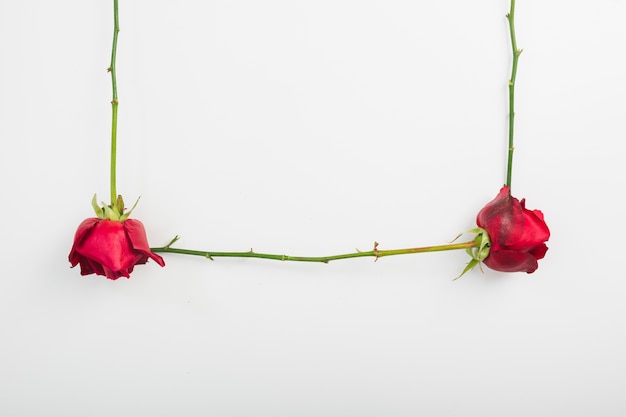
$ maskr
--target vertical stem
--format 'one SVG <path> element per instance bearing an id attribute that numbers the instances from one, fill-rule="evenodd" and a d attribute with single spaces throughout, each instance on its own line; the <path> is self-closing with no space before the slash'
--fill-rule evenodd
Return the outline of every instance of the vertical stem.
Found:
<path id="1" fill-rule="evenodd" d="M 509 121 L 508 144 L 508 155 L 507 170 L 506 185 L 510 187 L 511 185 L 512 170 L 514 146 L 514 129 L 515 107 L 514 96 L 515 98 L 515 83 L 519 56 L 523 50 L 517 48 L 514 20 L 515 6 L 515 0 L 510 0 L 510 11 L 506 16 L 508 20 L 509 24 L 511 42 L 513 57 L 511 76 L 509 80 Z"/>
<path id="2" fill-rule="evenodd" d="M 118 3 L 118 0 L 114 0 L 114 29 L 111 62 L 108 69 L 111 74 L 112 82 L 112 118 L 111 141 L 110 179 L 110 190 L 111 206 L 114 207 L 117 201 L 116 180 L 116 156 L 117 134 L 118 97 L 117 92 L 116 67 L 116 58 L 117 42 L 119 30 Z"/>

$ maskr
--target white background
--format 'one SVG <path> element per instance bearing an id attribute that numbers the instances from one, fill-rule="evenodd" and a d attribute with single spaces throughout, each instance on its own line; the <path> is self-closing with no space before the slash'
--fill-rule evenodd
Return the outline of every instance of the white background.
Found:
<path id="1" fill-rule="evenodd" d="M 0 287 L 0 415 L 9 416 L 623 416 L 626 412 L 626 276 L 624 260 L 624 156 L 626 3 L 621 0 L 571 1 L 519 0 L 517 6 L 518 44 L 522 47 L 517 86 L 517 128 L 513 194 L 544 212 L 552 232 L 547 255 L 534 275 L 474 271 L 453 282 L 468 260 L 462 251 L 379 259 L 363 258 L 324 264 L 285 263 L 256 259 L 207 259 L 165 254 L 166 268 L 151 263 L 137 267 L 130 280 L 81 275 L 66 261 L 76 226 L 91 212 L 91 195 L 107 201 L 111 88 L 108 73 L 112 32 L 112 1 L 0 1 L 1 272 Z M 180 247 L 209 250 L 248 250 L 299 255 L 323 255 L 371 249 L 375 239 L 385 249 L 445 243 L 473 225 L 477 211 L 495 196 L 504 181 L 507 125 L 507 85 L 511 58 L 505 0 L 418 2 L 405 0 L 121 1 L 118 63 L 120 109 L 118 188 L 129 204 L 142 195 L 134 216 L 144 222 L 153 247 L 181 235 Z"/>

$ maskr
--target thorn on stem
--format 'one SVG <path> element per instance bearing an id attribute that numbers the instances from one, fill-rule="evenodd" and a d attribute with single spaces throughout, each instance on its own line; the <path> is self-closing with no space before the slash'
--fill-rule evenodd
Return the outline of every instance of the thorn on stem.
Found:
<path id="1" fill-rule="evenodd" d="M 379 259 L 380 255 L 379 254 L 378 247 L 379 243 L 375 241 L 373 251 L 375 255 L 375 262 Z"/>
<path id="2" fill-rule="evenodd" d="M 169 249 L 172 244 L 173 244 L 181 238 L 177 235 L 165 246 L 165 249 Z"/>
<path id="3" fill-rule="evenodd" d="M 451 241 L 448 243 L 452 243 L 454 242 L 458 239 L 464 234 L 462 233 L 459 234 Z"/>

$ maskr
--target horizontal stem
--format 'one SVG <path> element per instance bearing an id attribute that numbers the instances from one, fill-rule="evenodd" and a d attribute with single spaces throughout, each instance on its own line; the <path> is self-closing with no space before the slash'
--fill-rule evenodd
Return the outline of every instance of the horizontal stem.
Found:
<path id="1" fill-rule="evenodd" d="M 172 253 L 199 256 L 211 259 L 218 257 L 259 258 L 283 261 L 314 262 L 327 263 L 334 260 L 363 257 L 374 257 L 377 259 L 381 257 L 407 254 L 444 251 L 466 249 L 475 247 L 479 244 L 474 240 L 466 242 L 443 245 L 400 249 L 384 250 L 378 250 L 378 243 L 375 242 L 373 250 L 364 252 L 359 251 L 351 253 L 317 257 L 299 256 L 293 256 L 276 254 L 258 253 L 252 250 L 243 252 L 219 252 L 172 248 L 171 245 L 179 239 L 176 236 L 167 246 L 151 248 L 151 252 Z"/>

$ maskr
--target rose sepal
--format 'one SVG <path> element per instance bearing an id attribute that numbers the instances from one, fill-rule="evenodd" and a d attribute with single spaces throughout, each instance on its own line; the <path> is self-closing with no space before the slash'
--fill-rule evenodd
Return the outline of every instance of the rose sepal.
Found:
<path id="1" fill-rule="evenodd" d="M 130 216 L 132 212 L 136 207 L 139 201 L 140 197 L 138 197 L 131 209 L 125 212 L 124 203 L 122 196 L 118 195 L 116 202 L 112 205 L 107 205 L 103 202 L 101 202 L 102 206 L 97 205 L 97 196 L 95 193 L 92 199 L 91 204 L 97 217 L 102 220 L 106 219 L 115 221 L 119 221 L 123 222 Z"/>
<path id="2" fill-rule="evenodd" d="M 482 261 L 488 257 L 490 252 L 491 242 L 488 234 L 486 230 L 480 227 L 476 227 L 467 231 L 466 233 L 477 233 L 474 241 L 476 245 L 465 250 L 472 259 L 468 263 L 462 272 L 455 280 L 461 277 L 466 273 L 478 265 L 480 265 Z"/>

